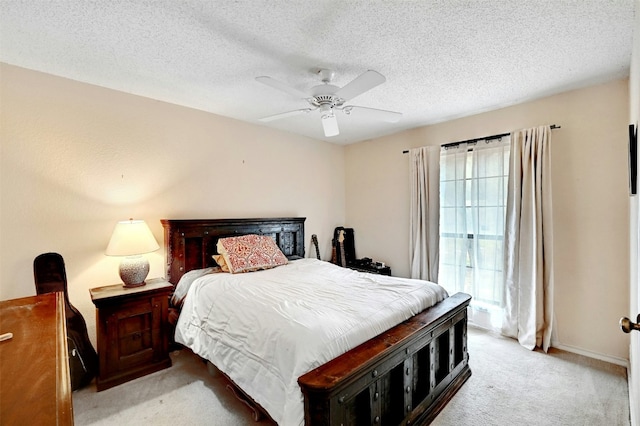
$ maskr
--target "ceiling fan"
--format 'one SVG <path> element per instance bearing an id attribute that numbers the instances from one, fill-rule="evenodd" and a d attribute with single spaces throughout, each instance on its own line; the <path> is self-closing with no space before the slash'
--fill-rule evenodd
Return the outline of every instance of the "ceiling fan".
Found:
<path id="1" fill-rule="evenodd" d="M 352 112 L 375 119 L 393 123 L 398 121 L 403 113 L 351 105 L 345 105 L 346 102 L 379 85 L 386 81 L 385 77 L 376 71 L 369 70 L 360 75 L 342 88 L 330 84 L 335 74 L 331 69 L 320 69 L 316 71 L 323 84 L 312 87 L 310 93 L 306 93 L 279 81 L 267 76 L 256 77 L 257 81 L 272 87 L 286 92 L 298 98 L 304 99 L 310 104 L 310 108 L 306 108 L 280 113 L 259 119 L 259 121 L 266 122 L 311 112 L 319 109 L 325 137 L 331 137 L 339 134 L 338 124 L 335 112 L 340 111 L 349 116 Z"/>

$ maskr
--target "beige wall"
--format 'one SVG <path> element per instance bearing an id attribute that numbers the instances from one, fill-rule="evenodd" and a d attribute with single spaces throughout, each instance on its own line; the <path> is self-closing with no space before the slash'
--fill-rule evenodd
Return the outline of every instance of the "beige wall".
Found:
<path id="1" fill-rule="evenodd" d="M 118 282 L 117 260 L 103 254 L 115 222 L 130 217 L 147 219 L 160 244 L 163 240 L 160 218 L 307 216 L 307 240 L 313 232 L 319 235 L 323 258 L 329 258 L 332 228 L 340 224 L 355 227 L 357 256 L 366 255 L 391 264 L 395 275 L 408 276 L 408 160 L 401 150 L 428 144 L 441 144 L 550 122 L 563 126 L 553 134 L 554 211 L 556 222 L 556 293 L 557 341 L 566 346 L 621 359 L 628 358 L 628 338 L 617 331 L 617 321 L 629 308 L 629 203 L 627 184 L 627 123 L 629 115 L 628 81 L 617 81 L 471 117 L 430 126 L 350 146 L 345 148 L 185 108 L 1 64 L 0 105 L 0 300 L 34 294 L 32 263 L 34 256 L 47 251 L 58 251 L 66 260 L 71 302 L 82 311 L 95 339 L 93 307 L 87 289 Z M 150 254 L 151 276 L 164 276 L 164 252 Z"/>
<path id="2" fill-rule="evenodd" d="M 323 257 L 330 257 L 330 237 L 334 227 L 344 222 L 344 160 L 342 147 L 248 124 L 206 113 L 6 65 L 0 65 L 0 96 L 2 109 L 0 130 L 0 300 L 35 295 L 32 264 L 36 255 L 50 251 L 59 252 L 65 258 L 71 301 L 83 314 L 88 324 L 91 338 L 95 339 L 95 316 L 88 289 L 119 282 L 118 259 L 105 256 L 104 251 L 116 222 L 131 217 L 147 220 L 161 247 L 164 241 L 160 218 L 208 218 L 306 216 L 306 240 L 314 233 L 318 234 Z M 164 276 L 164 254 L 161 250 L 148 255 L 151 265 L 150 277 Z M 307 255 L 314 255 L 306 241 Z"/>
<path id="3" fill-rule="evenodd" d="M 579 351 L 623 360 L 628 358 L 629 338 L 618 331 L 618 320 L 629 308 L 629 243 L 628 142 L 629 94 L 627 80 L 620 80 L 499 110 L 408 131 L 398 134 L 348 146 L 346 150 L 346 225 L 355 228 L 358 256 L 366 255 L 389 263 L 395 275 L 408 276 L 409 168 L 407 155 L 401 153 L 405 149 L 427 145 L 436 145 L 545 124 L 556 124 L 563 127 L 552 132 L 552 169 L 555 230 L 555 287 L 556 343 Z"/>

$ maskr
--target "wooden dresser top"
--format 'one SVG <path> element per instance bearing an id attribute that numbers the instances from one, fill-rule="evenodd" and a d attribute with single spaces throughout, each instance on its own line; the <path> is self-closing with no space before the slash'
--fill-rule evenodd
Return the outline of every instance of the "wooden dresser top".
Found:
<path id="1" fill-rule="evenodd" d="M 0 342 L 0 423 L 5 424 L 34 424 L 73 425 L 72 396 L 67 351 L 64 297 L 62 293 L 50 293 L 42 295 L 4 301 L 0 301 L 0 334 L 13 333 L 13 338 Z"/>

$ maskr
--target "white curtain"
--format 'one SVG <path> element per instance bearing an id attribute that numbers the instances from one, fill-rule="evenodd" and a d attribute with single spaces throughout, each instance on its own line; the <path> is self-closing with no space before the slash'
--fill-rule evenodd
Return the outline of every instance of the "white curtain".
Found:
<path id="1" fill-rule="evenodd" d="M 450 294 L 461 292 L 471 293 L 467 285 L 467 262 L 469 247 L 468 233 L 469 233 L 466 208 L 467 192 L 466 182 L 468 177 L 467 159 L 469 145 L 464 143 L 448 148 L 442 148 L 441 154 L 440 185 L 440 196 L 441 200 L 440 209 L 440 258 L 439 279 L 438 283 L 445 287 Z"/>
<path id="2" fill-rule="evenodd" d="M 505 237 L 505 316 L 502 328 L 502 334 L 518 339 L 521 345 L 529 349 L 540 347 L 547 352 L 550 345 L 552 326 L 553 298 L 553 233 L 551 191 L 550 148 L 551 128 L 547 126 L 516 131 L 511 134 L 511 145 L 510 174 L 507 202 Z"/>
<path id="3" fill-rule="evenodd" d="M 449 293 L 464 292 L 472 296 L 468 321 L 485 328 L 500 330 L 504 305 L 503 248 L 504 224 L 509 161 L 509 137 L 496 140 L 479 141 L 475 144 L 463 144 L 443 150 L 441 154 L 440 265 L 439 283 L 445 287 Z"/>
<path id="4" fill-rule="evenodd" d="M 411 179 L 410 190 L 410 264 L 411 278 L 415 278 L 437 282 L 438 274 L 439 250 L 439 172 L 440 146 L 428 146 L 409 150 Z"/>

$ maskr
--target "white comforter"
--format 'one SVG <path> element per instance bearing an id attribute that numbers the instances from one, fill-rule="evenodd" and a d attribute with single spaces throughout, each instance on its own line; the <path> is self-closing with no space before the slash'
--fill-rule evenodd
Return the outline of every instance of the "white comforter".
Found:
<path id="1" fill-rule="evenodd" d="M 362 273 L 313 259 L 300 259 L 270 270 L 240 274 L 214 273 L 196 279 L 190 286 L 177 325 L 175 340 L 190 348 L 197 354 L 209 360 L 228 376 L 266 410 L 278 424 L 283 426 L 304 424 L 303 396 L 297 382 L 298 377 L 444 299 L 448 295 L 440 285 L 430 282 Z"/>

